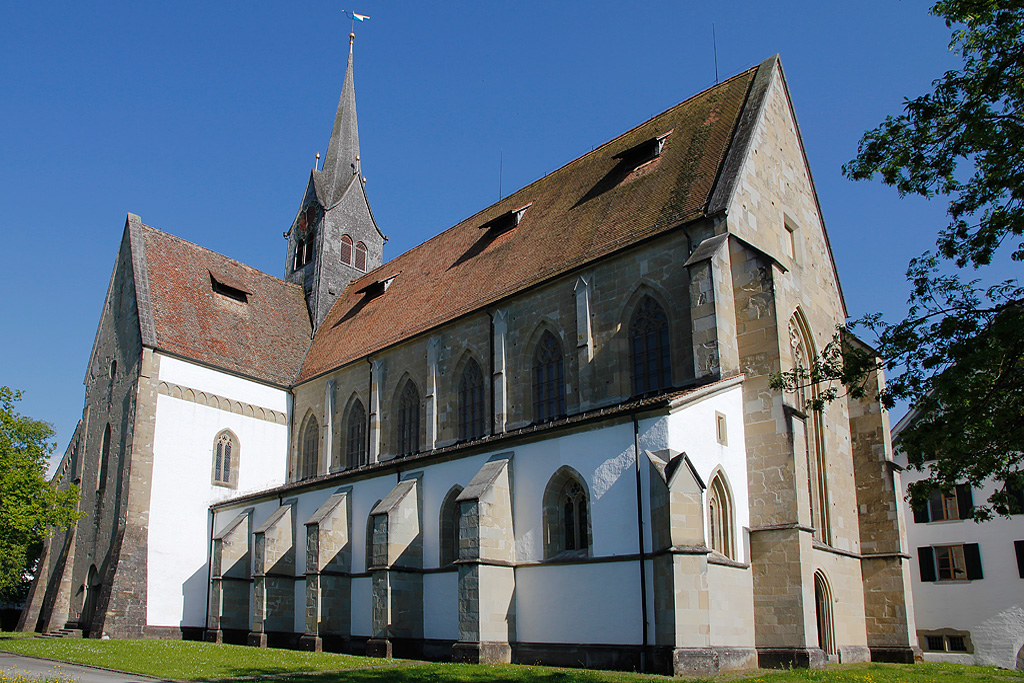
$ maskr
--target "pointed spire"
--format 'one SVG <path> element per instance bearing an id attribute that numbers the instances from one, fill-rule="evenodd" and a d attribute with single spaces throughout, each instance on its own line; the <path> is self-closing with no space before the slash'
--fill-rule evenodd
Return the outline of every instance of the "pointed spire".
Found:
<path id="1" fill-rule="evenodd" d="M 350 32 L 350 47 L 346 72 L 342 91 L 327 152 L 324 161 L 322 175 L 328 197 L 323 198 L 328 207 L 340 199 L 342 193 L 350 184 L 352 177 L 361 174 L 354 84 L 353 61 L 353 46 L 355 34 Z"/>

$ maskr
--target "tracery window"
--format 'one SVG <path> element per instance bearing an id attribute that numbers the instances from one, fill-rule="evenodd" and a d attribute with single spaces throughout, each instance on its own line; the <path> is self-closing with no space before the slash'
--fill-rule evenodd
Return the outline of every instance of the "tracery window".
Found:
<path id="1" fill-rule="evenodd" d="M 818 395 L 818 387 L 811 373 L 811 361 L 816 354 L 806 321 L 798 310 L 790 320 L 788 329 L 794 369 L 800 370 L 794 397 L 795 407 L 806 415 L 804 419 L 808 470 L 808 482 L 811 518 L 815 538 L 827 544 L 831 544 L 831 533 L 828 482 L 828 467 L 824 443 L 823 411 L 813 409 L 812 405 Z"/>
<path id="2" fill-rule="evenodd" d="M 564 553 L 575 555 L 588 555 L 591 545 L 591 536 L 589 506 L 589 495 L 582 479 L 572 468 L 562 467 L 549 481 L 544 493 L 544 531 L 545 557 L 551 558 Z"/>
<path id="3" fill-rule="evenodd" d="M 485 432 L 484 421 L 484 385 L 483 376 L 478 363 L 471 357 L 466 364 L 461 376 L 458 388 L 458 439 L 464 441 L 482 437 Z"/>
<path id="4" fill-rule="evenodd" d="M 715 551 L 735 560 L 735 547 L 733 533 L 733 513 L 730 499 L 720 475 L 716 475 L 709 486 L 707 497 L 708 502 L 709 540 L 711 550 Z"/>
<path id="5" fill-rule="evenodd" d="M 562 529 L 566 550 L 584 550 L 588 547 L 587 528 L 587 500 L 585 492 L 578 481 L 568 481 L 564 487 L 561 495 L 562 517 Z"/>
<path id="6" fill-rule="evenodd" d="M 463 490 L 462 486 L 454 485 L 446 496 L 441 506 L 439 524 L 439 565 L 443 567 L 454 563 L 458 558 L 458 549 L 459 527 L 461 516 L 461 508 L 457 501 L 458 496 Z"/>
<path id="7" fill-rule="evenodd" d="M 351 265 L 352 263 L 353 242 L 351 237 L 346 234 L 341 237 L 341 248 L 340 250 L 341 262 L 347 265 Z"/>
<path id="8" fill-rule="evenodd" d="M 355 245 L 355 261 L 354 266 L 357 270 L 364 271 L 366 270 L 367 253 L 367 246 L 361 241 Z"/>
<path id="9" fill-rule="evenodd" d="M 365 464 L 366 452 L 366 416 L 364 407 L 360 400 L 356 399 L 350 405 L 346 419 L 346 468 L 353 468 Z"/>
<path id="10" fill-rule="evenodd" d="M 237 439 L 230 431 L 224 430 L 215 437 L 213 451 L 213 484 L 221 486 L 236 487 L 238 478 L 238 465 L 239 449 Z"/>
<path id="11" fill-rule="evenodd" d="M 301 465 L 299 479 L 311 478 L 318 475 L 320 430 L 318 422 L 315 416 L 310 414 L 301 433 Z"/>
<path id="12" fill-rule="evenodd" d="M 566 415 L 565 379 L 564 374 L 564 358 L 561 345 L 555 336 L 549 331 L 545 331 L 536 348 L 533 365 L 533 409 L 535 422 L 547 422 Z"/>
<path id="13" fill-rule="evenodd" d="M 651 296 L 645 295 L 634 312 L 629 328 L 632 375 L 632 389 L 634 395 L 642 395 L 662 390 L 672 386 L 670 349 L 670 334 L 667 316 L 661 306 Z"/>
<path id="14" fill-rule="evenodd" d="M 420 414 L 420 400 L 418 392 L 413 382 L 409 381 L 403 391 L 398 404 L 397 455 L 409 455 L 417 453 L 419 449 L 420 426 L 419 422 Z"/>

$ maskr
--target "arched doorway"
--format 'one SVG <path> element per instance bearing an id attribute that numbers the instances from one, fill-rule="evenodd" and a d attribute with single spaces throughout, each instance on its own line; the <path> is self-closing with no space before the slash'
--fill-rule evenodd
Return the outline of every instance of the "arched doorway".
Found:
<path id="1" fill-rule="evenodd" d="M 820 571 L 816 571 L 814 575 L 815 607 L 818 636 L 818 645 L 830 659 L 836 657 L 835 639 L 832 606 L 833 602 L 832 591 L 824 574 Z"/>

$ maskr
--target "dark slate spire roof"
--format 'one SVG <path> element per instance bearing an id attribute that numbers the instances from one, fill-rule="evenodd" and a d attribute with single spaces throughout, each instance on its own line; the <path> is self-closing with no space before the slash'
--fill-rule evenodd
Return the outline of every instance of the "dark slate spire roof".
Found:
<path id="1" fill-rule="evenodd" d="M 326 209 L 338 202 L 354 177 L 360 174 L 358 130 L 354 87 L 353 54 L 354 34 L 350 34 L 350 49 L 345 77 L 330 141 L 317 189 L 325 195 L 318 197 Z"/>

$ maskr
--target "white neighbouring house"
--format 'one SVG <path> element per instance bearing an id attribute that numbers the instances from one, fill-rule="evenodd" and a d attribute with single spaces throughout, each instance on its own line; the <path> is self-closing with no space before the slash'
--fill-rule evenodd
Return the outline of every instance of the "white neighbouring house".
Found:
<path id="1" fill-rule="evenodd" d="M 933 490 L 927 509 L 914 511 L 905 503 L 908 543 L 913 550 L 915 567 L 912 577 L 918 643 L 926 660 L 995 666 L 1024 671 L 1024 513 L 977 523 L 972 518 L 974 500 L 986 501 L 995 490 L 995 483 L 989 482 L 980 488 L 960 483 L 949 493 Z M 906 468 L 907 458 L 898 448 L 899 435 L 916 414 L 911 410 L 893 429 L 897 463 Z M 901 475 L 905 486 L 928 477 L 926 472 L 909 470 Z M 1020 502 L 1024 510 L 1023 495 Z"/>
<path id="2" fill-rule="evenodd" d="M 769 387 L 771 373 L 805 364 L 846 318 L 845 304 L 781 64 L 777 57 L 697 94 L 388 262 L 383 259 L 384 236 L 373 219 L 362 179 L 351 52 L 324 169 L 312 169 L 288 241 L 283 280 L 143 224 L 129 213 L 88 368 L 84 414 L 56 476 L 81 485 L 83 521 L 51 539 L 21 622 L 26 630 L 80 629 L 93 637 L 178 637 L 468 661 L 512 661 L 704 674 L 757 665 L 821 666 L 826 661 L 913 661 L 916 645 L 898 473 L 893 466 L 887 416 L 873 400 L 842 400 L 818 414 L 805 410 L 808 393 L 783 394 Z"/>

